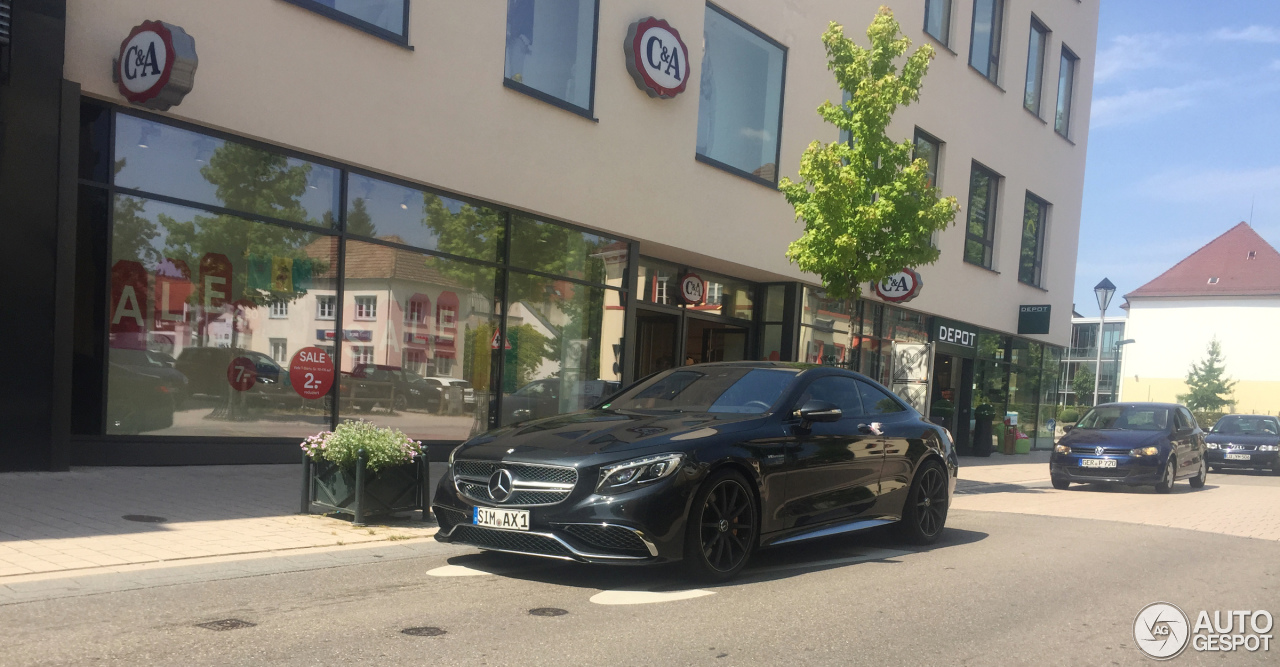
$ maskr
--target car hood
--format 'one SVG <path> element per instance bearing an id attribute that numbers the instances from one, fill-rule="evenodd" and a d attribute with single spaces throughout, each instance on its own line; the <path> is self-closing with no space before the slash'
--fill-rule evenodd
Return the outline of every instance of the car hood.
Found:
<path id="1" fill-rule="evenodd" d="M 1108 429 L 1074 429 L 1060 440 L 1060 444 L 1065 444 L 1069 446 L 1104 446 L 1108 445 L 1126 447 L 1139 447 L 1155 445 L 1167 440 L 1168 434 L 1163 431 L 1147 431 Z"/>
<path id="2" fill-rule="evenodd" d="M 757 414 L 691 413 L 647 413 L 606 410 L 588 410 L 581 412 L 524 422 L 495 430 L 469 440 L 457 451 L 456 458 L 550 463 L 574 465 L 596 455 L 613 455 L 599 457 L 621 459 L 638 450 L 668 446 L 672 451 L 686 451 L 703 439 L 725 433 L 736 433 L 756 425 L 765 415 Z"/>
<path id="3" fill-rule="evenodd" d="M 1206 435 L 1205 442 L 1214 443 L 1228 443 L 1248 445 L 1272 445 L 1280 443 L 1280 436 L 1272 435 L 1254 435 L 1211 433 Z"/>

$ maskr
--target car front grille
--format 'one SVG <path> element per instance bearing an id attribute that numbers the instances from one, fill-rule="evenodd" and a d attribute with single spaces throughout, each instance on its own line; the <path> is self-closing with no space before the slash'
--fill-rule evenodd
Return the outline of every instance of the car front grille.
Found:
<path id="1" fill-rule="evenodd" d="M 454 542 L 467 544 L 481 548 L 510 551 L 539 555 L 559 557 L 572 557 L 571 552 L 563 545 L 557 541 L 545 536 L 517 531 L 484 529 L 467 524 L 459 524 L 453 530 L 451 537 Z"/>
<path id="2" fill-rule="evenodd" d="M 557 503 L 569 496 L 569 491 L 551 490 L 533 490 L 515 489 L 506 501 L 497 504 L 489 495 L 487 485 L 458 479 L 457 486 L 460 493 L 471 499 L 490 504 L 505 505 L 547 505 Z"/>
<path id="3" fill-rule="evenodd" d="M 1236 444 L 1232 443 L 1232 444 L 1219 445 L 1219 449 L 1229 451 L 1254 451 L 1257 449 L 1257 445 Z"/>
<path id="4" fill-rule="evenodd" d="M 577 469 L 570 467 L 482 461 L 454 461 L 454 473 L 459 476 L 474 478 L 487 481 L 494 472 L 501 468 L 508 469 L 516 482 L 537 482 L 574 485 L 577 481 L 578 475 Z"/>
<path id="5" fill-rule="evenodd" d="M 618 552 L 630 555 L 649 555 L 649 551 L 642 540 L 634 531 L 620 526 L 606 525 L 570 524 L 563 527 L 564 532 L 597 549 L 609 552 Z"/>
<path id="6" fill-rule="evenodd" d="M 1126 447 L 1122 448 L 1116 447 L 1104 447 L 1103 455 L 1128 455 L 1132 448 Z M 1073 446 L 1071 449 L 1072 453 L 1077 454 L 1098 455 L 1095 446 Z"/>
<path id="7" fill-rule="evenodd" d="M 1075 468 L 1072 473 L 1077 476 L 1095 477 L 1116 478 L 1122 479 L 1126 477 L 1130 474 L 1129 470 L 1113 468 Z"/>
<path id="8" fill-rule="evenodd" d="M 450 507 L 437 505 L 432 508 L 438 522 L 440 530 L 448 532 L 454 525 L 469 523 L 471 517 L 468 513 Z"/>

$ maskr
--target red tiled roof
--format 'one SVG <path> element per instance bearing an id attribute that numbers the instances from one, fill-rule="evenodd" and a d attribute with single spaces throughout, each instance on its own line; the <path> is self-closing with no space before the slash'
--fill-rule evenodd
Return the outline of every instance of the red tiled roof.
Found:
<path id="1" fill-rule="evenodd" d="M 1240 223 L 1207 244 L 1153 280 L 1129 293 L 1124 297 L 1235 296 L 1280 295 L 1280 254 L 1245 222 Z"/>

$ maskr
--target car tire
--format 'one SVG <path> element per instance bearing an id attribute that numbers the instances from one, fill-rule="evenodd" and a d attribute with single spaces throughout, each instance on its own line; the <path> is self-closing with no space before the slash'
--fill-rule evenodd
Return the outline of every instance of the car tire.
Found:
<path id="1" fill-rule="evenodd" d="M 1071 482 L 1067 480 L 1058 478 L 1053 478 L 1052 483 L 1053 487 L 1058 490 L 1066 490 L 1070 488 Z"/>
<path id="2" fill-rule="evenodd" d="M 408 410 L 408 400 L 402 393 L 395 396 L 393 403 L 393 410 L 397 412 L 403 412 Z"/>
<path id="3" fill-rule="evenodd" d="M 1162 477 L 1155 486 L 1156 493 L 1166 494 L 1170 493 L 1176 481 L 1176 459 L 1171 455 L 1168 458 L 1162 474 Z"/>
<path id="4" fill-rule="evenodd" d="M 936 542 L 944 528 L 949 505 L 947 472 L 943 465 L 933 458 L 924 462 L 918 470 L 913 480 L 904 505 L 901 519 L 893 526 L 899 539 L 910 544 L 922 546 Z"/>
<path id="5" fill-rule="evenodd" d="M 724 469 L 711 475 L 702 485 L 694 497 L 686 523 L 683 565 L 688 575 L 698 581 L 713 582 L 725 581 L 737 575 L 750 559 L 755 549 L 758 531 L 757 508 L 748 480 L 734 469 Z"/>
<path id="6" fill-rule="evenodd" d="M 1199 470 L 1196 476 L 1190 478 L 1189 483 L 1193 489 L 1199 489 L 1204 487 L 1207 480 L 1208 468 L 1206 462 L 1202 459 Z"/>
<path id="7" fill-rule="evenodd" d="M 1280 476 L 1280 459 L 1271 467 L 1271 472 L 1273 475 Z"/>

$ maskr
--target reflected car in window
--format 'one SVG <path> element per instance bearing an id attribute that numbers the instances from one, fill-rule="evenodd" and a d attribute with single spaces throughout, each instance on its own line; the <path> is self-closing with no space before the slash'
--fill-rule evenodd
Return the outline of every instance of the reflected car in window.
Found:
<path id="1" fill-rule="evenodd" d="M 238 348 L 208 347 L 187 347 L 181 351 L 175 362 L 175 368 L 189 380 L 189 394 L 202 394 L 215 397 L 226 397 L 231 390 L 226 371 L 234 359 L 241 357 L 248 358 L 254 365 L 256 373 L 255 382 L 249 393 L 255 400 L 266 403 L 284 403 L 295 399 L 286 370 L 268 356 L 260 352 Z"/>
<path id="2" fill-rule="evenodd" d="M 1060 490 L 1069 488 L 1070 484 L 1102 482 L 1154 486 L 1157 492 L 1168 493 L 1177 480 L 1188 479 L 1193 488 L 1203 488 L 1208 472 L 1204 434 L 1186 407 L 1168 403 L 1110 403 L 1093 407 L 1056 445 L 1050 459 L 1050 470 L 1053 486 Z"/>
<path id="3" fill-rule="evenodd" d="M 468 440 L 451 453 L 448 470 L 437 488 L 433 507 L 440 525 L 437 540 L 492 550 L 592 563 L 634 564 L 680 561 L 698 578 L 722 581 L 740 572 L 756 549 L 891 524 L 901 537 L 914 544 L 931 544 L 942 533 L 959 466 L 950 435 L 868 378 L 843 369 L 777 362 L 728 362 L 687 366 L 656 373 L 590 409 L 508 425 Z"/>
<path id="4" fill-rule="evenodd" d="M 1238 468 L 1269 469 L 1273 474 L 1280 475 L 1280 420 L 1273 416 L 1263 415 L 1244 415 L 1234 414 L 1221 417 L 1206 437 L 1206 456 L 1211 469 Z"/>

